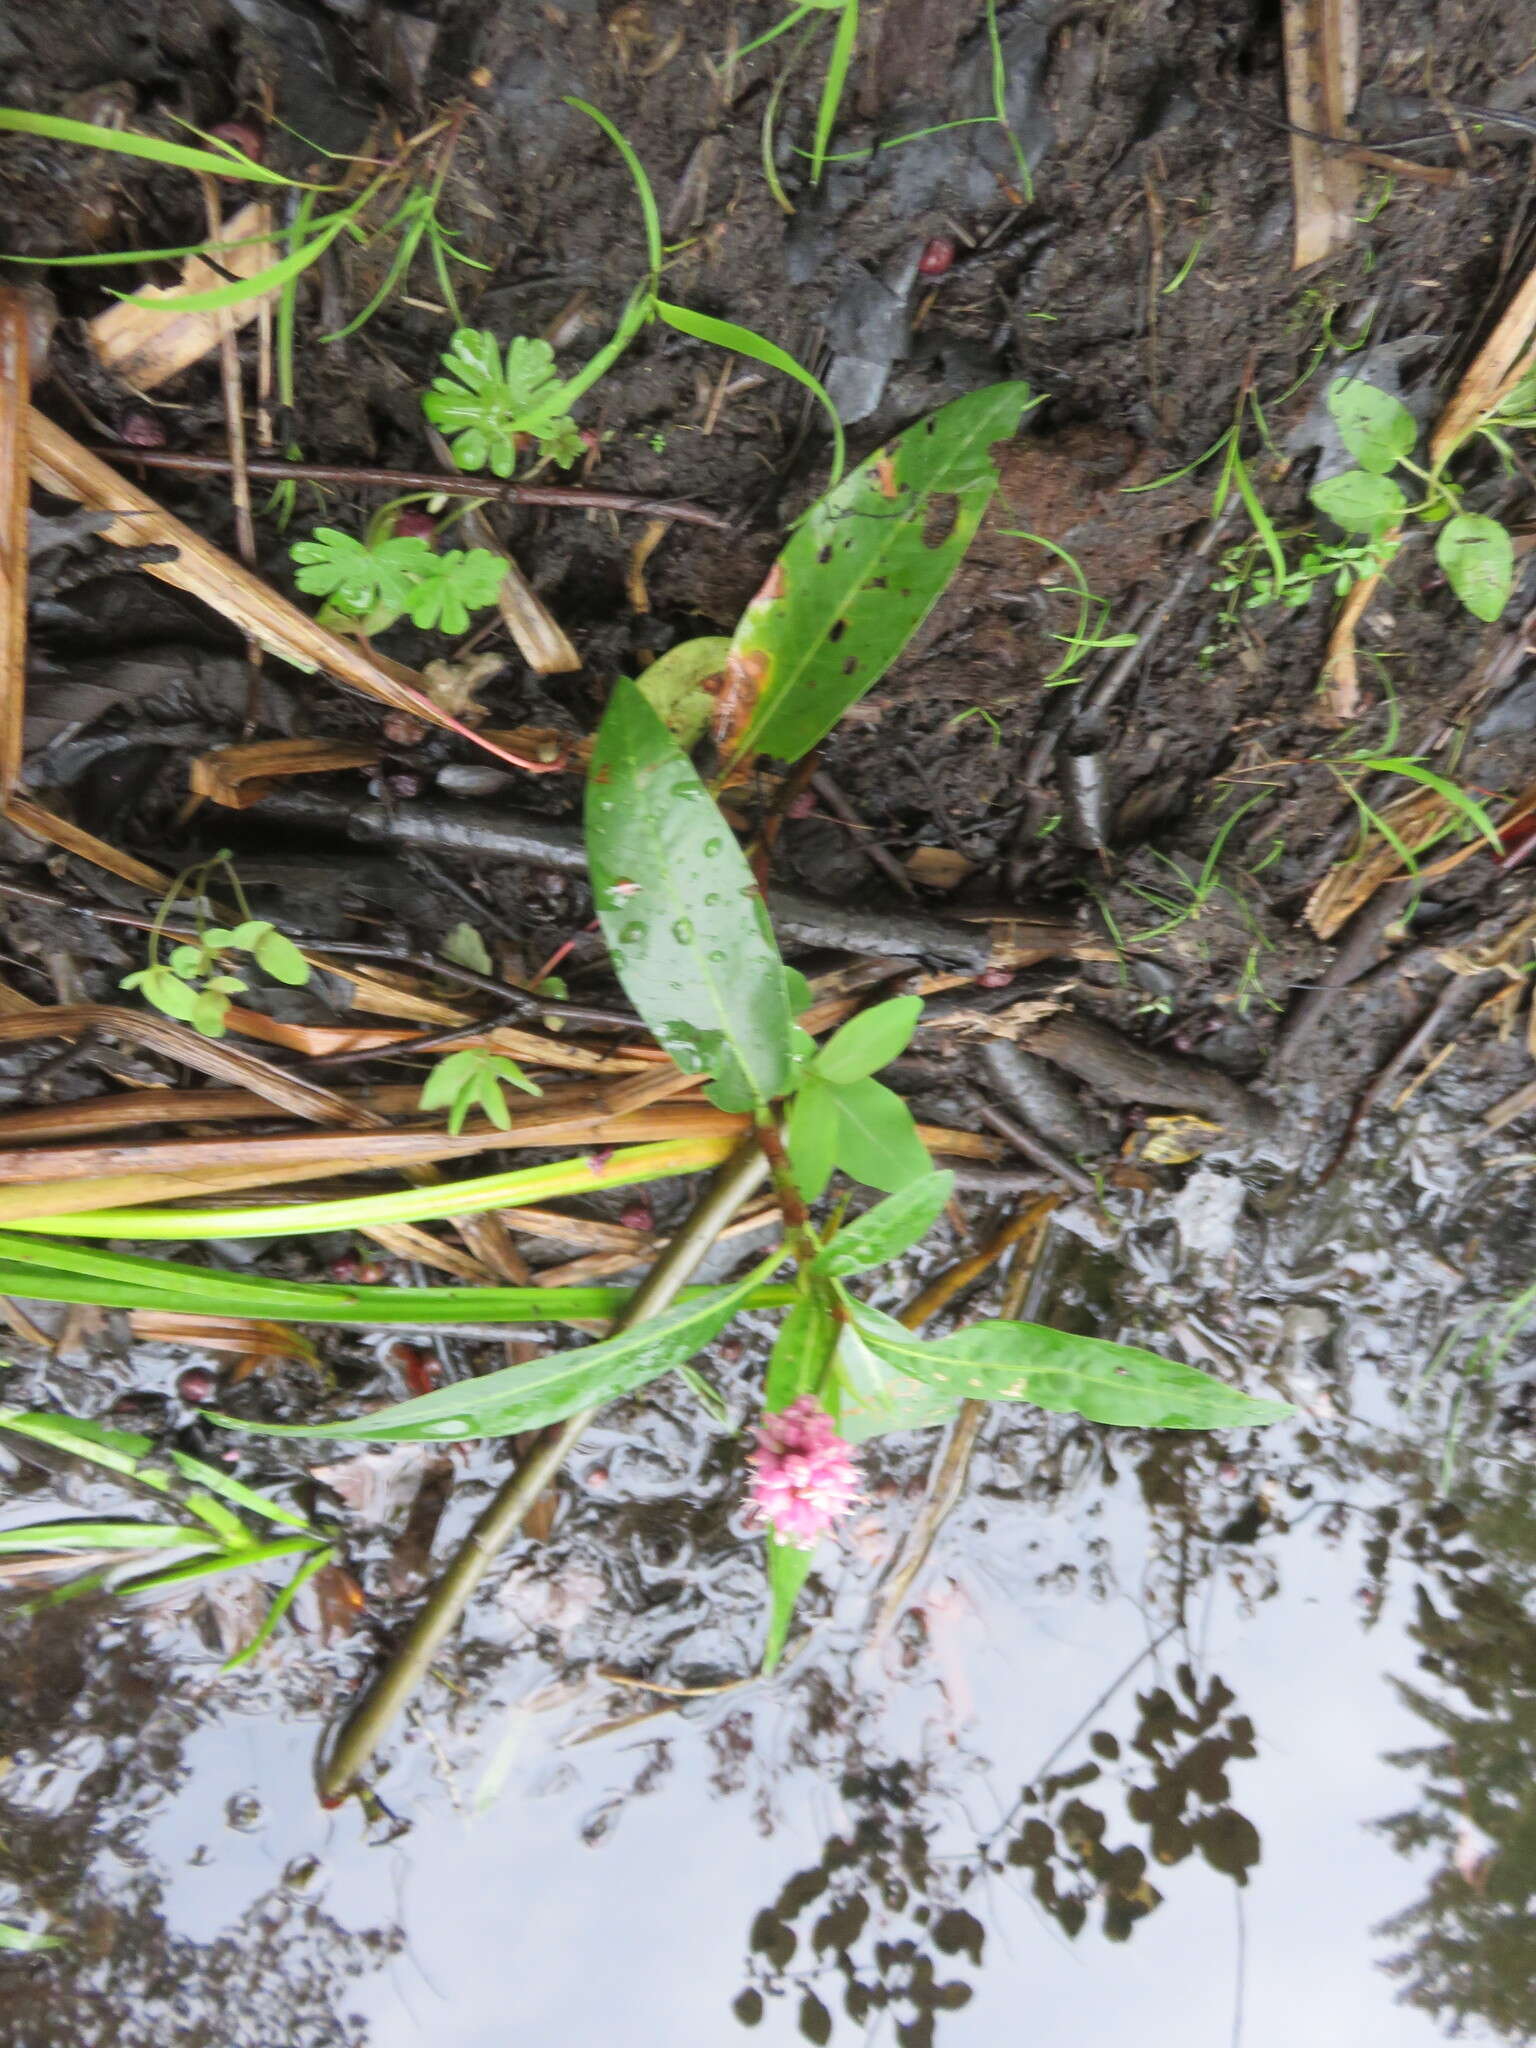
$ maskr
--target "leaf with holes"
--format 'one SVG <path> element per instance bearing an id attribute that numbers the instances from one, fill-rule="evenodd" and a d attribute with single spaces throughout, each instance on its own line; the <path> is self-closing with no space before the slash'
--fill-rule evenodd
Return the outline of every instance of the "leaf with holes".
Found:
<path id="1" fill-rule="evenodd" d="M 1255 1399 L 1196 1369 L 1133 1347 L 1021 1322 L 980 1322 L 939 1341 L 924 1341 L 878 1310 L 860 1304 L 855 1313 L 859 1334 L 877 1357 L 901 1372 L 954 1397 L 1021 1400 L 1054 1412 L 1073 1413 L 1097 1422 L 1144 1428 L 1213 1428 L 1258 1425 L 1293 1415 L 1290 1404 Z"/>
<path id="2" fill-rule="evenodd" d="M 740 1113 L 785 1092 L 791 1077 L 791 1024 L 783 966 L 758 886 L 735 837 L 688 759 L 633 681 L 619 680 L 595 740 L 586 794 L 585 829 L 594 899 L 613 963 L 626 992 L 657 1039 L 684 1071 L 714 1076 L 710 1097 L 717 1107 Z"/>
<path id="3" fill-rule="evenodd" d="M 1460 514 L 1447 521 L 1437 538 L 1436 555 L 1450 585 L 1462 604 L 1479 619 L 1490 623 L 1499 618 L 1508 602 L 1515 580 L 1514 552 L 1510 534 L 1498 521 L 1482 515 Z"/>
<path id="4" fill-rule="evenodd" d="M 1015 434 L 1024 412 L 1039 402 L 1024 383 L 1005 383 L 962 397 L 905 431 L 856 468 L 808 510 L 736 629 L 713 727 L 717 750 L 728 767 L 759 751 L 793 762 L 814 747 L 891 666 L 953 577 L 1000 480 L 989 449 Z"/>

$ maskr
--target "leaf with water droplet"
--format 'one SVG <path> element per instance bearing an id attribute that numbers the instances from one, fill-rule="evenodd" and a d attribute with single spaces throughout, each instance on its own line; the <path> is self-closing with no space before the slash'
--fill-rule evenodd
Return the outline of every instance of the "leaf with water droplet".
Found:
<path id="1" fill-rule="evenodd" d="M 658 1040 L 685 1071 L 714 1076 L 710 1099 L 720 1107 L 743 1112 L 786 1092 L 791 1076 L 789 1009 L 783 969 L 766 910 L 743 853 L 687 757 L 633 682 L 618 682 L 594 744 L 585 823 L 589 861 L 600 923 L 610 947 L 636 945 L 628 922 L 637 908 L 645 909 L 646 944 L 623 958 L 621 978 L 628 997 Z M 611 813 L 593 793 L 600 785 L 615 799 Z"/>

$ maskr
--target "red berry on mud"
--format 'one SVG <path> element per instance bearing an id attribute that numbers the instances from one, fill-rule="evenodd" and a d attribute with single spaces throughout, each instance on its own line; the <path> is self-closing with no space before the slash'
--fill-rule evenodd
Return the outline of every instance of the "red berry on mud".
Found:
<path id="1" fill-rule="evenodd" d="M 393 530 L 395 537 L 418 537 L 433 542 L 437 534 L 436 522 L 425 511 L 405 509 L 395 515 Z"/>
<path id="2" fill-rule="evenodd" d="M 253 161 L 262 161 L 266 138 L 262 131 L 252 123 L 240 120 L 232 120 L 216 125 L 209 132 L 212 136 L 238 150 Z"/>
<path id="3" fill-rule="evenodd" d="M 217 1391 L 216 1375 L 206 1367 L 192 1367 L 183 1372 L 176 1381 L 178 1397 L 189 1406 L 204 1406 L 213 1400 Z"/>
<path id="4" fill-rule="evenodd" d="M 977 975 L 975 986 L 984 989 L 1000 989 L 1010 986 L 1014 978 L 1012 971 L 1002 968 L 990 968 Z"/>
<path id="5" fill-rule="evenodd" d="M 918 268 L 919 275 L 931 278 L 939 278 L 947 274 L 953 265 L 957 251 L 956 241 L 950 236 L 935 236 L 927 242 L 919 259 Z"/>
<path id="6" fill-rule="evenodd" d="M 426 736 L 427 728 L 423 722 L 407 714 L 395 712 L 388 714 L 383 723 L 383 736 L 394 746 L 409 748 L 420 744 Z"/>
<path id="7" fill-rule="evenodd" d="M 654 1216 L 650 1205 L 643 1201 L 632 1201 L 625 1206 L 620 1215 L 620 1221 L 624 1228 L 645 1232 L 651 1231 L 654 1227 Z"/>
<path id="8" fill-rule="evenodd" d="M 377 1285 L 383 1282 L 387 1276 L 387 1269 L 381 1261 L 365 1261 L 360 1267 L 356 1275 L 359 1284 L 368 1285 Z"/>
<path id="9" fill-rule="evenodd" d="M 348 1252 L 330 1261 L 327 1268 L 331 1280 L 344 1284 L 356 1283 L 360 1276 L 362 1264 L 356 1252 Z"/>
<path id="10" fill-rule="evenodd" d="M 123 416 L 118 429 L 119 440 L 125 445 L 149 449 L 158 449 L 165 445 L 167 436 L 161 422 L 153 413 L 131 412 Z"/>

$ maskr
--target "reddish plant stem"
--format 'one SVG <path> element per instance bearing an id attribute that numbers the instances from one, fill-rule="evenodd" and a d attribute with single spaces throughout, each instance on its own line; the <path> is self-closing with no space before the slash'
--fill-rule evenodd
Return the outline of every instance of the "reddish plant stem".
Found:
<path id="1" fill-rule="evenodd" d="M 386 489 L 394 492 L 419 491 L 496 501 L 507 505 L 545 507 L 568 510 L 607 510 L 700 525 L 721 531 L 732 531 L 732 522 L 691 502 L 662 500 L 624 492 L 595 490 L 572 486 L 502 483 L 492 479 L 362 466 L 307 464 L 260 459 L 246 463 L 247 475 L 263 480 L 291 480 Z M 90 452 L 125 467 L 135 465 L 192 474 L 226 475 L 232 466 L 226 457 L 165 451 L 149 451 L 123 445 L 97 445 Z"/>

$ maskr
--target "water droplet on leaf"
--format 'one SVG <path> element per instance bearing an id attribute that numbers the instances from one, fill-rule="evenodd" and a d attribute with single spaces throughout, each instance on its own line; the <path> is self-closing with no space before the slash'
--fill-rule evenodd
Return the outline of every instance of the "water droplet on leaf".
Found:
<path id="1" fill-rule="evenodd" d="M 690 920 L 682 917 L 673 922 L 672 931 L 674 939 L 681 945 L 686 945 L 692 942 L 694 937 L 694 928 Z"/>

